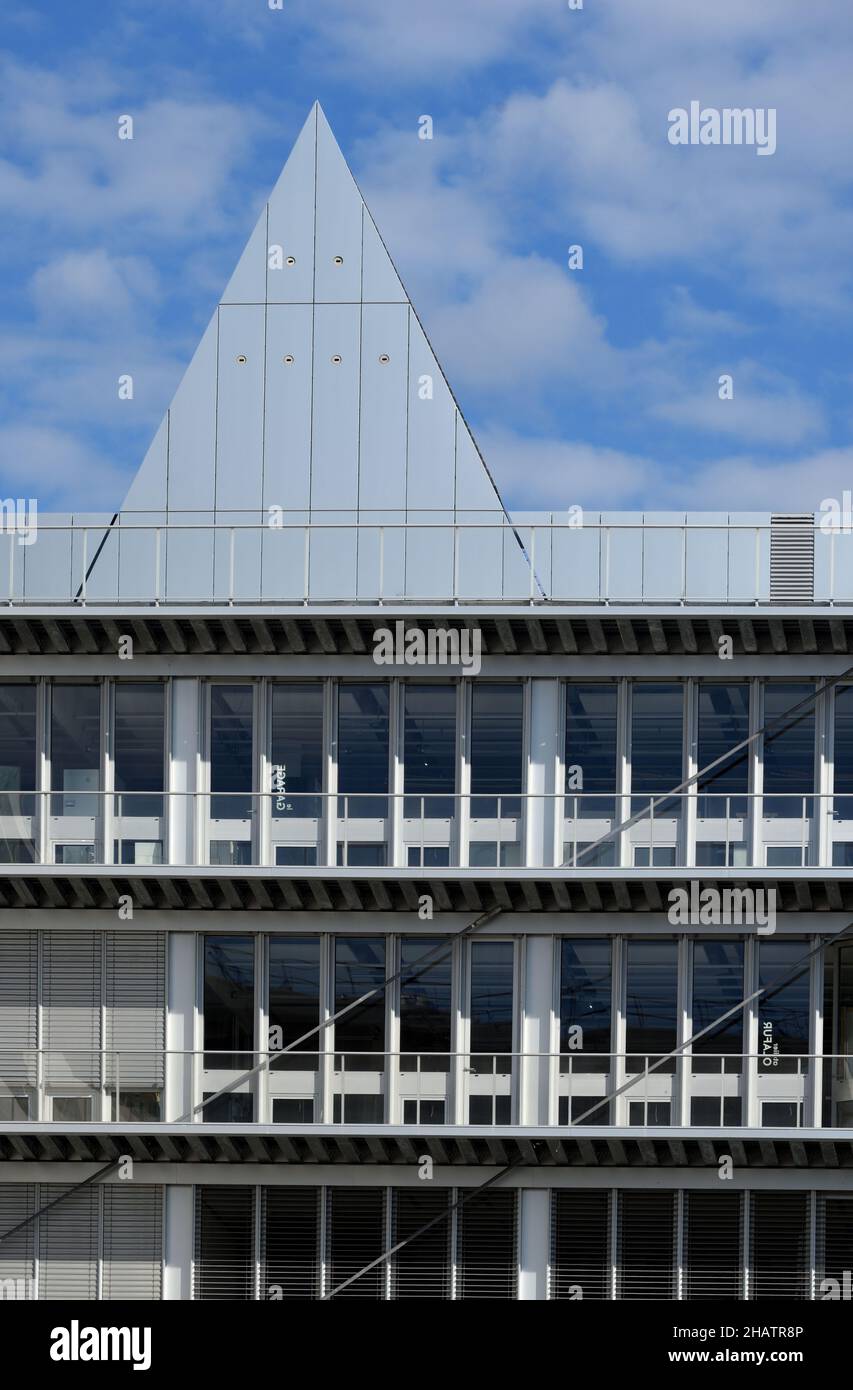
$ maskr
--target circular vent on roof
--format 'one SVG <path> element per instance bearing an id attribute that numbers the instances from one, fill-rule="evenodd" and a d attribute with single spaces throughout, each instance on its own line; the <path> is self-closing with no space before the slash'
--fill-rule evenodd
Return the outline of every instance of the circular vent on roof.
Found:
<path id="1" fill-rule="evenodd" d="M 386 353 L 384 353 L 379 356 L 379 363 L 386 364 L 390 362 L 390 356 Z"/>
<path id="2" fill-rule="evenodd" d="M 341 354 L 334 354 L 331 359 L 332 364 L 337 365 L 341 364 L 342 360 Z"/>
<path id="3" fill-rule="evenodd" d="M 246 355 L 241 354 L 236 357 L 236 362 L 241 365 L 246 363 L 247 359 Z"/>
<path id="4" fill-rule="evenodd" d="M 291 256 L 286 257 L 286 263 L 288 266 L 292 266 L 296 264 L 295 257 Z"/>
<path id="5" fill-rule="evenodd" d="M 284 356 L 283 360 L 284 364 L 288 365 L 292 365 L 294 362 L 294 356 L 290 354 Z"/>
<path id="6" fill-rule="evenodd" d="M 334 265 L 343 265 L 343 257 L 339 255 L 334 257 Z"/>

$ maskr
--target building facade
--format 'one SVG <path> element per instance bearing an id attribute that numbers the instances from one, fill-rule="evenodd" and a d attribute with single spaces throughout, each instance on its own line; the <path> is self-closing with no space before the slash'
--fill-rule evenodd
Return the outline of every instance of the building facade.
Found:
<path id="1" fill-rule="evenodd" d="M 4 1298 L 175 1299 L 819 1299 L 853 1264 L 853 935 L 853 540 L 805 515 L 512 513 L 504 506 L 319 106 L 303 130 L 118 515 L 39 518 L 36 534 L 0 534 L 0 1064 L 0 1292 Z"/>

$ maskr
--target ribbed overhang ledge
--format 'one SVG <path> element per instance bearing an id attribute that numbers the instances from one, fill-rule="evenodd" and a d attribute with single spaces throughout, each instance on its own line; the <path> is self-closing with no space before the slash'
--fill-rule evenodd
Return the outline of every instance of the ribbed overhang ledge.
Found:
<path id="1" fill-rule="evenodd" d="M 853 1170 L 853 1130 L 691 1129 L 584 1128 L 573 1132 L 558 1129 L 445 1127 L 429 1129 L 382 1126 L 313 1126 L 310 1131 L 284 1126 L 162 1124 L 155 1126 L 90 1124 L 69 1129 L 34 1123 L 4 1129 L 0 1135 L 0 1161 L 108 1163 L 128 1154 L 142 1162 L 223 1164 L 416 1165 L 422 1156 L 429 1155 L 437 1165 L 494 1167 L 515 1163 L 530 1167 L 579 1168 L 717 1168 L 722 1157 L 731 1156 L 737 1169 Z"/>
<path id="2" fill-rule="evenodd" d="M 525 605 L 486 598 L 478 603 L 414 602 L 282 605 L 126 605 L 113 607 L 41 604 L 10 606 L 0 610 L 0 655 L 116 655 L 120 638 L 131 635 L 137 654 L 180 656 L 251 655 L 362 655 L 372 652 L 374 632 L 403 619 L 407 627 L 479 629 L 484 655 L 563 656 L 718 655 L 721 635 L 731 636 L 734 656 L 775 655 L 843 655 L 853 652 L 853 610 L 849 607 L 633 605 L 569 605 L 538 598 Z"/>
<path id="3" fill-rule="evenodd" d="M 302 868 L 297 876 L 285 876 L 281 869 L 248 866 L 232 872 L 220 866 L 191 867 L 135 866 L 131 874 L 119 867 L 36 865 L 0 865 L 0 908 L 20 910 L 118 910 L 129 895 L 135 910 L 298 912 L 417 912 L 421 896 L 430 895 L 436 912 L 482 912 L 493 908 L 520 913 L 665 913 L 671 889 L 695 882 L 702 888 L 750 888 L 776 891 L 776 912 L 853 912 L 853 868 L 741 870 L 720 868 L 711 873 L 693 868 L 523 869 L 449 869 L 427 875 L 415 868 Z"/>

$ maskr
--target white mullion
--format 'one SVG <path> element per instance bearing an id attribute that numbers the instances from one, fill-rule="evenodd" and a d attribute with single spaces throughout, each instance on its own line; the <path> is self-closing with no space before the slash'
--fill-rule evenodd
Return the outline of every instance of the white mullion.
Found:
<path id="1" fill-rule="evenodd" d="M 457 854 L 459 866 L 467 866 L 469 857 L 471 768 L 470 759 L 471 729 L 471 702 L 472 682 L 461 679 L 458 683 L 457 726 L 458 809 L 457 828 Z"/>
<path id="2" fill-rule="evenodd" d="M 631 760 L 631 728 L 632 706 L 631 692 L 632 682 L 626 678 L 620 678 L 618 685 L 617 708 L 617 740 L 618 820 L 623 823 L 630 818 Z M 632 866 L 631 829 L 620 832 L 617 841 L 617 865 Z"/>
<path id="3" fill-rule="evenodd" d="M 683 755 L 686 778 L 693 777 L 699 769 L 698 762 L 699 697 L 700 693 L 699 682 L 690 676 L 686 683 L 684 707 L 684 750 Z M 698 786 L 695 782 L 688 790 L 688 794 L 681 801 L 684 812 L 681 818 L 683 840 L 682 861 L 686 867 L 696 866 L 696 845 L 698 810 Z"/>

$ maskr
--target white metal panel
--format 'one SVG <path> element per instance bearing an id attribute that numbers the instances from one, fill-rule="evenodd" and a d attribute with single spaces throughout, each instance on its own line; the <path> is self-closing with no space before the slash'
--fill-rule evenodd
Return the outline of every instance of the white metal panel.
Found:
<path id="1" fill-rule="evenodd" d="M 361 387 L 359 509 L 403 510 L 406 505 L 406 473 L 408 338 L 408 310 L 404 305 L 364 305 L 362 312 L 362 383 Z"/>
<path id="2" fill-rule="evenodd" d="M 266 335 L 267 339 L 266 366 L 264 463 L 264 485 L 263 506 L 281 506 L 286 512 L 307 510 L 310 502 L 312 414 L 313 313 L 310 305 L 270 305 L 267 311 Z"/>
<path id="3" fill-rule="evenodd" d="M 217 531 L 215 537 L 214 578 L 213 597 L 221 602 L 258 600 L 261 590 L 261 573 L 264 530 L 267 514 L 260 511 L 240 511 L 218 510 L 216 514 Z"/>
<path id="4" fill-rule="evenodd" d="M 267 209 L 265 204 L 222 296 L 221 305 L 261 305 L 265 303 L 267 258 Z"/>
<path id="5" fill-rule="evenodd" d="M 683 564 L 682 551 L 685 514 L 670 512 L 646 512 L 642 518 L 644 524 L 643 541 L 642 598 L 649 602 L 659 601 L 668 602 L 676 601 L 681 598 Z"/>
<path id="6" fill-rule="evenodd" d="M 484 466 L 483 461 L 465 422 L 457 411 L 456 458 L 456 510 L 477 511 L 484 512 L 483 521 L 491 518 L 500 521 L 502 513 L 500 500 Z"/>
<path id="7" fill-rule="evenodd" d="M 279 303 L 308 302 L 313 298 L 314 264 L 315 167 L 317 107 L 315 106 L 305 123 L 269 199 L 268 214 L 267 299 L 270 304 Z M 269 249 L 278 246 L 282 249 L 283 266 L 281 270 L 269 269 Z"/>
<path id="8" fill-rule="evenodd" d="M 169 466 L 168 499 L 170 511 L 213 509 L 215 490 L 215 454 L 218 315 L 217 309 L 208 325 L 174 397 L 169 414 Z"/>
<path id="9" fill-rule="evenodd" d="M 455 496 L 455 443 L 456 409 L 446 381 L 414 312 L 410 310 L 408 450 L 407 483 L 407 506 L 414 509 L 453 508 Z"/>
<path id="10" fill-rule="evenodd" d="M 216 509 L 230 510 L 259 508 L 262 500 L 264 386 L 265 380 L 265 310 L 261 305 L 222 306 L 219 313 L 216 467 Z"/>
<path id="11" fill-rule="evenodd" d="M 365 207 L 363 227 L 363 298 L 365 302 L 377 302 L 407 304 L 408 298 L 386 247 L 369 212 Z"/>
<path id="12" fill-rule="evenodd" d="M 322 112 L 317 110 L 317 160 L 315 266 L 315 297 L 318 303 L 356 302 L 361 299 L 362 219 L 363 202 L 355 182 Z"/>
<path id="13" fill-rule="evenodd" d="M 315 328 L 312 479 L 311 500 L 312 511 L 328 509 L 355 509 L 358 504 L 358 455 L 360 376 L 360 308 L 356 305 L 318 305 L 315 311 Z"/>
<path id="14" fill-rule="evenodd" d="M 692 602 L 727 601 L 729 534 L 727 528 L 727 513 L 695 513 L 687 513 L 685 597 Z"/>

